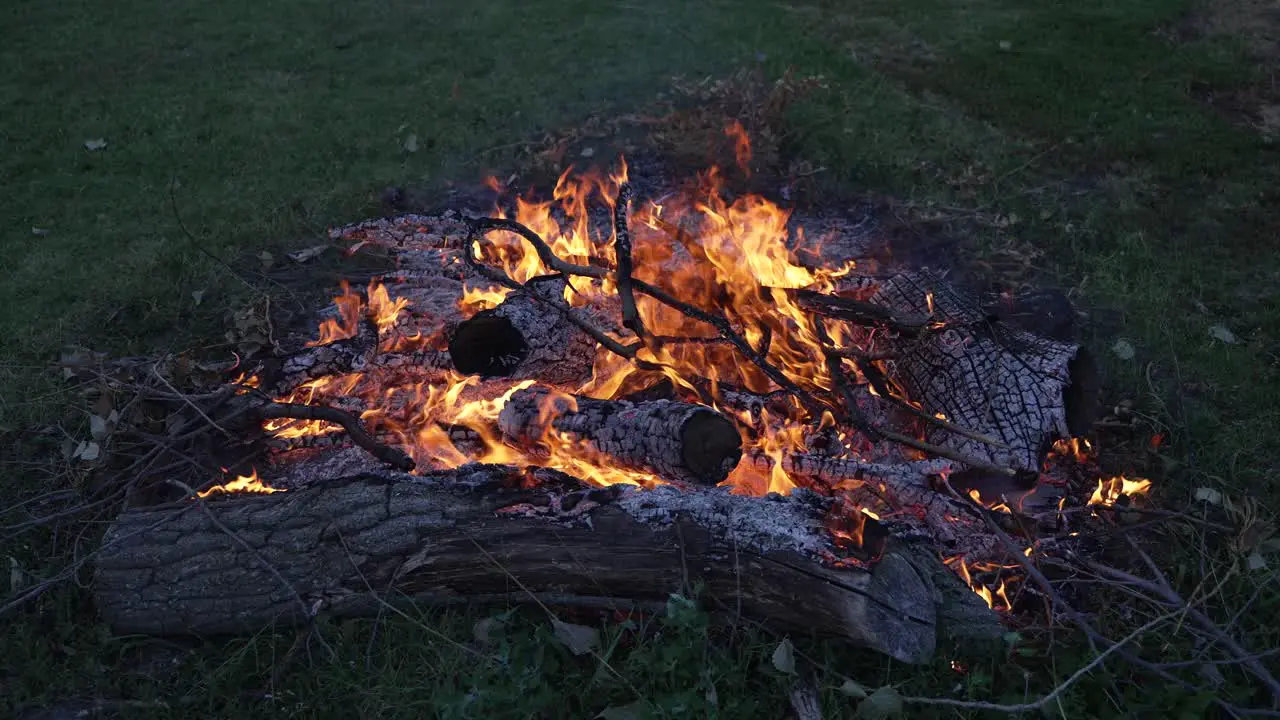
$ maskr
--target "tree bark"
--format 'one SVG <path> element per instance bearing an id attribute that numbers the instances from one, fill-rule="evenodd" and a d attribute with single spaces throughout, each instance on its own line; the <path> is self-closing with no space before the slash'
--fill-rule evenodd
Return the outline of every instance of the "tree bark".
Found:
<path id="1" fill-rule="evenodd" d="M 248 633 L 279 625 L 304 623 L 320 611 L 343 617 L 377 614 L 383 598 L 441 604 L 493 600 L 623 608 L 660 605 L 672 594 L 700 586 L 710 609 L 787 629 L 840 637 L 907 662 L 924 662 L 932 655 L 940 622 L 958 637 L 991 637 L 999 634 L 1000 624 L 972 593 L 955 591 L 959 581 L 936 561 L 904 547 L 891 547 L 872 568 L 831 562 L 833 547 L 822 524 L 822 500 L 808 493 L 780 500 L 732 495 L 722 489 L 686 492 L 667 487 L 649 492 L 632 487 L 590 488 L 561 475 L 530 476 L 507 466 L 472 466 L 429 476 L 355 477 L 270 495 L 228 495 L 124 512 L 108 531 L 97 562 L 94 588 L 99 610 L 116 632 L 166 635 Z"/>
<path id="2" fill-rule="evenodd" d="M 713 485 L 723 481 L 739 462 L 742 452 L 741 439 L 733 423 L 710 407 L 689 403 L 666 400 L 632 403 L 550 393 L 543 389 L 530 388 L 513 393 L 499 416 L 499 427 L 505 439 L 513 445 L 527 450 L 534 449 L 552 429 L 586 442 L 585 453 L 595 452 L 612 464 L 655 474 L 668 481 Z"/>

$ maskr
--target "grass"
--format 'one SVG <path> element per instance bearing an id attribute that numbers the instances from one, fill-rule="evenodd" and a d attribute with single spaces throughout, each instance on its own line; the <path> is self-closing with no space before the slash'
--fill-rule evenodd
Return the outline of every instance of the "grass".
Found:
<path id="1" fill-rule="evenodd" d="M 1109 400 L 1132 399 L 1145 431 L 1170 436 L 1160 453 L 1128 454 L 1154 463 L 1165 501 L 1189 506 L 1192 488 L 1206 486 L 1275 505 L 1280 481 L 1280 274 L 1272 247 L 1280 227 L 1280 164 L 1275 144 L 1202 98 L 1251 86 L 1258 71 L 1233 38 L 1185 39 L 1178 32 L 1189 8 L 1174 0 L 1028 4 L 1014 0 L 695 3 L 317 3 L 115 3 L 108 8 L 74 1 L 58 4 L 20 3 L 0 11 L 0 101 L 1 336 L 5 341 L 0 427 L 12 449 L 43 441 L 31 428 L 75 419 L 41 396 L 52 391 L 43 368 L 66 342 L 122 353 L 217 339 L 225 310 L 245 301 L 246 289 L 183 234 L 170 208 L 170 192 L 203 248 L 234 261 L 307 244 L 326 227 L 368 215 L 382 186 L 472 179 L 511 160 L 510 144 L 600 113 L 640 108 L 675 75 L 723 74 L 763 56 L 771 74 L 789 66 L 828 77 L 832 90 L 794 108 L 786 151 L 828 168 L 825 190 L 890 192 L 926 231 L 958 236 L 968 257 L 1002 271 L 1022 267 L 1074 290 L 1109 374 Z M 775 640 L 762 633 L 719 631 L 697 613 L 680 613 L 640 636 L 616 623 L 606 627 L 610 671 L 551 642 L 543 618 L 517 613 L 493 649 L 505 662 L 481 667 L 412 622 L 357 622 L 320 628 L 337 656 L 282 633 L 176 649 L 104 634 L 81 591 L 47 594 L 10 623 L 0 654 L 0 686 L 9 710 L 58 699 L 128 698 L 119 714 L 504 717 L 581 717 L 643 699 L 662 716 L 758 717 L 781 713 L 788 682 L 768 667 Z M 1088 652 L 1069 642 L 973 661 L 968 676 L 956 676 L 942 656 L 934 667 L 906 668 L 798 638 L 801 648 L 869 686 L 895 682 L 904 694 L 962 696 L 1001 702 L 1037 695 L 1088 660 Z M 1198 715 L 1208 700 L 1110 663 L 1048 709 L 1063 717 Z M 1242 570 L 1239 551 L 1175 536 L 1162 560 L 1182 589 L 1221 582 L 1222 621 L 1275 572 Z M 1258 598 L 1237 629 L 1256 649 L 1280 644 L 1267 619 L 1280 609 L 1280 593 Z M 59 566 L 49 537 L 24 536 L 4 551 L 37 576 Z M 465 641 L 484 611 L 458 615 L 423 612 L 424 623 Z M 840 679 L 823 675 L 827 711 L 851 715 L 854 704 L 833 691 Z M 11 463 L 3 474 L 9 487 L 30 484 L 30 466 Z M 1229 671 L 1220 695 L 1246 696 L 1245 680 Z M 1127 362 L 1108 352 L 1120 336 L 1138 349 Z M 1209 336 L 1212 325 L 1226 326 L 1241 342 L 1227 345 Z M 108 141 L 98 152 L 83 147 L 93 137 Z M 1177 657 L 1185 646 L 1148 649 Z M 411 132 L 420 149 L 404 151 Z"/>

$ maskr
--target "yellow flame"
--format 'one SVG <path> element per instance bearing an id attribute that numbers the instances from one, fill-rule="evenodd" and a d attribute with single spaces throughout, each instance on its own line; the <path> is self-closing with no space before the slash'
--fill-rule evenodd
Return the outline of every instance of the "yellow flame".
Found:
<path id="1" fill-rule="evenodd" d="M 270 494 L 285 491 L 281 489 L 267 486 L 260 481 L 256 468 L 247 476 L 239 476 L 230 482 L 210 488 L 198 493 L 198 497 L 203 498 L 220 493 L 230 494 L 235 493 L 247 493 Z"/>

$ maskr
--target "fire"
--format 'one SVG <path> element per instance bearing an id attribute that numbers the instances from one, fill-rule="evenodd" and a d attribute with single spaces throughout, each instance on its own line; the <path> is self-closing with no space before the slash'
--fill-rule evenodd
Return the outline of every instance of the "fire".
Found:
<path id="1" fill-rule="evenodd" d="M 750 162 L 752 155 L 752 150 L 749 138 L 745 130 L 739 121 L 735 120 L 725 128 L 725 132 L 734 142 L 735 158 L 738 168 L 747 176 L 751 176 Z"/>
<path id="2" fill-rule="evenodd" d="M 1114 505 L 1123 495 L 1130 498 L 1147 494 L 1152 486 L 1150 480 L 1139 478 L 1132 479 L 1120 476 L 1099 480 L 1098 486 L 1094 491 L 1088 502 L 1089 505 L 1098 505 L 1109 506 Z"/>
<path id="3" fill-rule="evenodd" d="M 198 497 L 205 498 L 218 493 L 249 493 L 270 494 L 284 491 L 283 489 L 269 487 L 262 483 L 258 476 L 257 470 L 253 469 L 249 476 L 239 476 L 230 482 L 210 488 L 198 493 Z"/>
<path id="4" fill-rule="evenodd" d="M 1094 459 L 1095 455 L 1093 447 L 1087 438 L 1059 438 L 1052 447 L 1048 457 L 1065 457 L 1082 464 Z"/>
<path id="5" fill-rule="evenodd" d="M 977 503 L 994 511 L 1001 512 L 1008 514 L 1012 513 L 1009 507 L 1004 501 L 996 502 L 984 501 L 977 489 L 971 489 L 968 494 L 970 498 Z"/>

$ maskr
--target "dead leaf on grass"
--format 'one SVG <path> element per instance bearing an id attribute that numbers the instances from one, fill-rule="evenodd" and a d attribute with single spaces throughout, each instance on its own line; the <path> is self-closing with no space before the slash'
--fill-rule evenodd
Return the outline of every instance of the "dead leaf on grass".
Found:
<path id="1" fill-rule="evenodd" d="M 473 626 L 473 636 L 477 643 L 484 645 L 489 645 L 496 641 L 496 633 L 500 632 L 505 625 L 507 619 L 507 615 L 503 614 L 481 619 Z"/>
<path id="2" fill-rule="evenodd" d="M 317 257 L 325 252 L 331 246 L 325 245 L 317 245 L 288 253 L 287 257 L 291 260 L 297 263 L 305 263 Z"/>
<path id="3" fill-rule="evenodd" d="M 31 231 L 33 236 L 40 237 L 48 236 L 50 233 L 49 229 L 32 226 Z"/>
<path id="4" fill-rule="evenodd" d="M 202 302 L 205 292 L 204 290 L 196 290 L 191 293 L 191 295 L 193 302 L 198 307 Z"/>
<path id="5" fill-rule="evenodd" d="M 1133 359 L 1136 354 L 1134 346 L 1126 340 L 1120 339 L 1115 342 L 1112 347 L 1112 351 L 1119 359 L 1127 361 Z"/>
<path id="6" fill-rule="evenodd" d="M 900 715 L 903 710 L 903 702 L 900 694 L 892 686 L 885 686 L 878 689 L 858 705 L 857 718 L 865 718 L 869 720 L 883 720 L 890 717 Z"/>
<path id="7" fill-rule="evenodd" d="M 850 678 L 846 678 L 837 691 L 847 697 L 858 700 L 864 699 L 868 697 L 868 692 L 864 686 Z"/>
<path id="8" fill-rule="evenodd" d="M 417 135 L 411 132 L 405 139 L 403 143 L 403 149 L 408 153 L 416 153 L 419 149 L 419 144 Z"/>
<path id="9" fill-rule="evenodd" d="M 90 151 L 97 151 L 106 148 L 108 144 L 106 140 L 102 138 L 88 139 L 84 143 L 85 148 Z"/>
<path id="10" fill-rule="evenodd" d="M 582 655 L 590 653 L 599 647 L 599 632 L 594 628 L 568 623 L 553 618 L 554 636 L 576 655 Z"/>
<path id="11" fill-rule="evenodd" d="M 789 639 L 784 638 L 775 649 L 772 654 L 772 661 L 773 667 L 784 674 L 795 675 L 795 668 L 794 647 Z"/>
<path id="12" fill-rule="evenodd" d="M 1208 332 L 1210 336 L 1226 344 L 1236 344 L 1239 342 L 1236 336 L 1227 328 L 1221 325 L 1213 325 L 1208 328 Z"/>
<path id="13" fill-rule="evenodd" d="M 596 720 L 639 720 L 650 716 L 648 705 L 643 701 L 637 701 L 627 705 L 607 707 L 594 716 Z"/>

